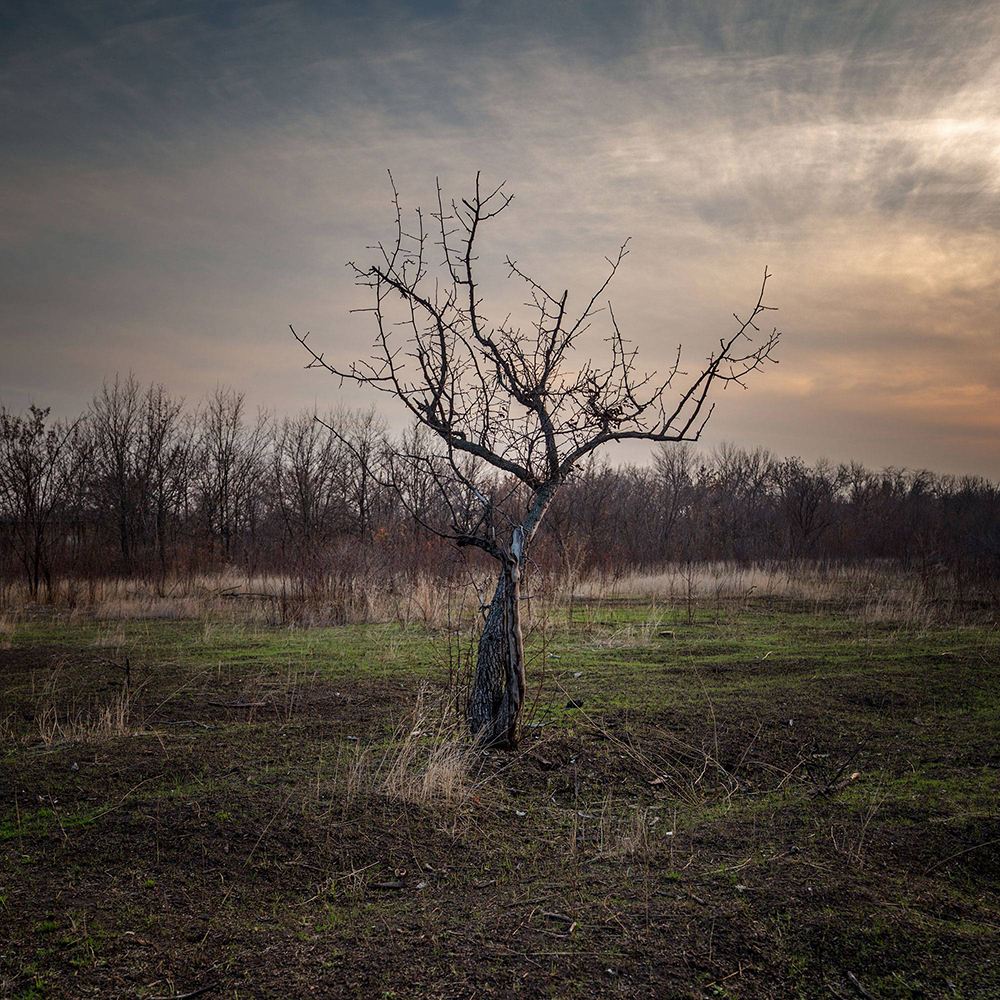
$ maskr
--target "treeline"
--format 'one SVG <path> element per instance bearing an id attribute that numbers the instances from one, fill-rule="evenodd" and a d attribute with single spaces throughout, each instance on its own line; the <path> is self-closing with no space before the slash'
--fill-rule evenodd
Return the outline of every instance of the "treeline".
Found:
<path id="1" fill-rule="evenodd" d="M 104 386 L 78 420 L 54 420 L 44 408 L 17 414 L 0 407 L 0 580 L 24 580 L 35 599 L 44 599 L 58 580 L 125 576 L 157 581 L 231 568 L 247 575 L 282 574 L 306 590 L 363 568 L 392 574 L 441 569 L 444 554 L 453 551 L 421 526 L 437 519 L 435 491 L 418 477 L 388 487 L 389 450 L 384 427 L 373 411 L 279 417 L 249 408 L 242 393 L 221 387 L 192 409 L 157 385 L 141 387 L 132 376 Z M 983 478 L 943 476 L 925 472 L 779 459 L 763 449 L 720 448 L 708 454 L 677 445 L 661 450 L 648 467 L 592 463 L 568 483 L 550 510 L 531 554 L 541 566 L 566 574 L 596 569 L 611 572 L 673 561 L 808 559 L 846 562 L 888 558 L 932 578 L 945 569 L 970 580 L 1000 577 L 1000 488 Z M 419 436 L 408 443 L 410 453 L 421 446 Z"/>

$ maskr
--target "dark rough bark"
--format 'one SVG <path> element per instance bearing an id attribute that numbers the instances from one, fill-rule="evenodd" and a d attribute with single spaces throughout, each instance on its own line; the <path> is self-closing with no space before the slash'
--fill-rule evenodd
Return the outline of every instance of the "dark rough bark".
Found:
<path id="1" fill-rule="evenodd" d="M 471 733 L 483 746 L 512 749 L 517 745 L 518 727 L 523 707 L 526 682 L 522 636 L 519 613 L 520 589 L 520 567 L 516 558 L 508 558 L 504 563 L 479 644 L 476 670 L 468 707 L 468 720 Z"/>

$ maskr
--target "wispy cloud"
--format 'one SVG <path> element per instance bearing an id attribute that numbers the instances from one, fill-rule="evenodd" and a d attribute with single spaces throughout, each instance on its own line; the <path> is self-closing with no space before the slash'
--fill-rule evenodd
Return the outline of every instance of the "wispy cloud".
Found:
<path id="1" fill-rule="evenodd" d="M 505 308 L 519 301 L 498 264 L 506 251 L 551 283 L 583 290 L 601 278 L 604 256 L 631 234 L 634 252 L 613 293 L 617 312 L 655 368 L 682 339 L 694 364 L 752 295 L 765 262 L 776 272 L 772 294 L 789 335 L 776 376 L 722 402 L 713 433 L 804 453 L 1000 474 L 1000 456 L 988 445 L 1000 384 L 997 319 L 1000 212 L 1000 61 L 995 57 L 1000 21 L 994 4 L 642 3 L 612 22 L 604 5 L 384 4 L 366 12 L 289 3 L 227 6 L 158 2 L 124 7 L 74 3 L 7 27 L 0 78 L 0 113 L 9 142 L 0 170 L 4 223 L 0 230 L 0 328 L 6 360 L 0 394 L 17 405 L 28 397 L 78 407 L 104 374 L 129 368 L 194 396 L 223 379 L 246 387 L 260 402 L 291 409 L 335 388 L 303 374 L 283 332 L 289 320 L 310 328 L 344 358 L 365 350 L 371 332 L 347 309 L 362 302 L 342 264 L 392 227 L 385 168 L 392 167 L 406 204 L 432 203 L 434 177 L 461 194 L 479 168 L 517 195 L 481 260 Z"/>

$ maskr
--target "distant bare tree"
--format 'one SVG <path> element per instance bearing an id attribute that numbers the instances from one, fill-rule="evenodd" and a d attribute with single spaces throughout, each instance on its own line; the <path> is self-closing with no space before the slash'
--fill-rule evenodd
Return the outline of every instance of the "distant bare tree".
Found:
<path id="1" fill-rule="evenodd" d="M 143 421 L 143 444 L 147 480 L 150 527 L 156 552 L 157 570 L 161 589 L 165 583 L 170 567 L 168 552 L 169 536 L 180 520 L 189 498 L 189 478 L 193 445 L 192 423 L 183 414 L 183 399 L 172 399 L 162 384 L 151 384 L 144 394 L 142 411 Z"/>
<path id="2" fill-rule="evenodd" d="M 208 396 L 198 420 L 197 459 L 197 489 L 201 511 L 208 537 L 219 544 L 223 558 L 228 561 L 234 554 L 237 541 L 247 541 L 243 554 L 253 553 L 252 541 L 263 501 L 266 459 L 272 433 L 272 425 L 268 413 L 260 409 L 254 416 L 248 416 L 244 393 L 220 387 Z"/>
<path id="3" fill-rule="evenodd" d="M 363 539 L 368 538 L 371 533 L 381 486 L 379 471 L 385 458 L 385 424 L 372 407 L 364 410 L 344 413 L 340 415 L 338 437 L 346 444 L 342 488 L 343 494 L 352 508 L 358 535 Z"/>
<path id="4" fill-rule="evenodd" d="M 150 384 L 144 391 L 131 373 L 123 379 L 117 375 L 111 384 L 106 382 L 94 398 L 87 416 L 93 439 L 90 491 L 97 507 L 112 520 L 124 570 L 129 573 L 142 569 L 141 556 L 154 553 L 161 585 L 168 572 L 168 529 L 172 516 L 177 514 L 185 499 L 187 463 L 190 451 L 190 432 L 182 413 L 183 401 L 172 399 L 162 384 Z"/>
<path id="5" fill-rule="evenodd" d="M 784 517 L 788 539 L 788 553 L 793 559 L 811 555 L 820 537 L 834 523 L 837 498 L 846 480 L 844 471 L 833 468 L 829 463 L 821 461 L 811 470 L 799 459 L 793 458 L 776 465 L 774 472 L 775 481 Z"/>
<path id="6" fill-rule="evenodd" d="M 38 600 L 42 583 L 51 593 L 54 538 L 60 517 L 66 517 L 81 493 L 81 473 L 86 461 L 86 447 L 80 431 L 83 418 L 72 421 L 49 421 L 49 410 L 32 405 L 26 415 L 17 415 L 0 406 L 0 527 L 24 572 L 32 598 Z"/>
<path id="7" fill-rule="evenodd" d="M 440 450 L 420 463 L 446 499 L 451 518 L 435 530 L 463 546 L 477 546 L 500 562 L 500 575 L 481 638 L 468 711 L 470 730 L 491 746 L 514 747 L 524 699 L 525 675 L 519 609 L 521 576 L 530 543 L 556 493 L 582 461 L 603 445 L 628 440 L 659 442 L 697 440 L 713 409 L 708 397 L 715 383 L 738 384 L 769 360 L 780 335 L 775 330 L 752 343 L 762 311 L 767 272 L 754 305 L 707 359 L 701 372 L 674 393 L 674 384 L 680 376 L 680 347 L 670 369 L 658 378 L 637 368 L 637 352 L 623 336 L 608 303 L 609 356 L 603 364 L 572 354 L 599 309 L 598 303 L 628 253 L 627 240 L 610 259 L 607 277 L 574 313 L 567 292 L 551 293 L 507 256 L 508 274 L 526 287 L 533 318 L 527 331 L 505 319 L 495 323 L 484 312 L 476 270 L 477 242 L 484 227 L 512 202 L 501 186 L 483 194 L 478 174 L 473 195 L 447 206 L 438 185 L 437 210 L 428 217 L 418 209 L 413 231 L 404 228 L 398 193 L 393 185 L 396 225 L 393 243 L 378 245 L 375 263 L 353 267 L 359 284 L 371 289 L 377 332 L 373 357 L 344 367 L 329 362 L 303 336 L 293 333 L 310 354 L 309 365 L 393 396 L 438 439 Z M 520 507 L 516 516 L 480 488 L 482 466 L 490 466 L 517 487 L 506 495 Z M 431 247 L 439 247 L 441 270 L 430 274 Z"/>
<path id="8" fill-rule="evenodd" d="M 674 537 L 683 512 L 692 499 L 693 471 L 693 449 L 688 445 L 664 445 L 659 446 L 654 456 L 654 468 L 656 475 L 656 516 L 661 540 L 666 541 Z"/>
<path id="9" fill-rule="evenodd" d="M 337 434 L 329 428 L 335 417 L 318 420 L 316 414 L 307 412 L 283 421 L 277 431 L 272 455 L 273 483 L 270 500 L 277 508 L 303 589 L 318 579 L 322 569 L 320 560 L 336 530 L 344 526 L 346 519 L 345 503 L 339 481 L 343 474 L 346 451 Z"/>
<path id="10" fill-rule="evenodd" d="M 141 388 L 130 373 L 123 381 L 117 374 L 112 384 L 106 382 L 94 398 L 89 415 L 94 437 L 94 462 L 91 485 L 97 505 L 109 514 L 114 523 L 124 571 L 130 574 L 134 567 L 134 557 L 142 527 L 147 485 L 145 464 L 140 439 L 142 429 Z"/>

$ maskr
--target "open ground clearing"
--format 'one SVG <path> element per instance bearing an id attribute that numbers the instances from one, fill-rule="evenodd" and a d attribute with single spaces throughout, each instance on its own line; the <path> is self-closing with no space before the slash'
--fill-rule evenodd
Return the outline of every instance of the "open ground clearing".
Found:
<path id="1" fill-rule="evenodd" d="M 455 741 L 454 705 L 460 705 L 474 640 L 468 620 L 456 627 L 388 624 L 292 629 L 228 620 L 104 622 L 29 612 L 5 618 L 0 636 L 0 917 L 0 993 L 17 998 L 101 996 L 163 997 L 220 984 L 208 997 L 819 997 L 997 997 L 1000 993 L 1000 640 L 994 625 L 868 621 L 834 603 L 744 599 L 732 602 L 592 600 L 535 614 L 529 636 L 529 724 L 518 753 L 465 755 Z"/>

